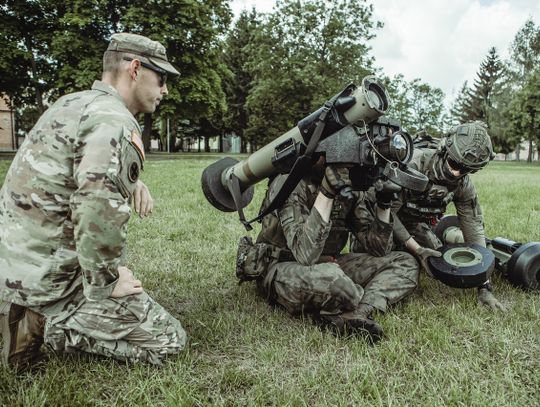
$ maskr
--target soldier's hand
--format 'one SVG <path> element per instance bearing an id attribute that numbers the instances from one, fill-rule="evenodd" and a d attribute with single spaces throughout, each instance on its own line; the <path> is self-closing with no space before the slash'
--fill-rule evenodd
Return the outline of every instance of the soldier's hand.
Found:
<path id="1" fill-rule="evenodd" d="M 324 195 L 330 198 L 334 198 L 340 192 L 346 196 L 350 194 L 352 198 L 351 182 L 349 175 L 349 169 L 346 167 L 336 167 L 328 165 L 325 170 L 325 174 L 321 184 L 322 191 Z"/>
<path id="2" fill-rule="evenodd" d="M 378 207 L 382 209 L 387 209 L 391 207 L 391 203 L 399 198 L 398 194 L 402 189 L 400 186 L 389 180 L 382 182 L 379 178 L 374 185 L 375 189 L 375 193 Z"/>
<path id="3" fill-rule="evenodd" d="M 148 188 L 142 181 L 138 180 L 135 189 L 133 196 L 134 196 L 134 210 L 138 213 L 140 218 L 144 218 L 152 213 L 154 202 L 151 196 Z"/>
<path id="4" fill-rule="evenodd" d="M 118 273 L 119 277 L 111 295 L 111 297 L 116 298 L 122 297 L 135 294 L 139 294 L 143 292 L 141 281 L 136 279 L 135 278 L 132 271 L 128 268 L 124 266 L 118 266 Z"/>
<path id="5" fill-rule="evenodd" d="M 433 277 L 433 276 L 429 268 L 428 259 L 430 257 L 441 257 L 442 253 L 436 250 L 431 249 L 426 247 L 419 246 L 416 250 L 415 253 L 417 257 L 420 262 L 422 267 L 429 275 Z"/>
<path id="6" fill-rule="evenodd" d="M 505 306 L 496 299 L 492 292 L 485 288 L 478 288 L 477 299 L 479 304 L 487 306 L 491 309 L 495 311 L 499 311 L 506 312 L 507 310 Z"/>

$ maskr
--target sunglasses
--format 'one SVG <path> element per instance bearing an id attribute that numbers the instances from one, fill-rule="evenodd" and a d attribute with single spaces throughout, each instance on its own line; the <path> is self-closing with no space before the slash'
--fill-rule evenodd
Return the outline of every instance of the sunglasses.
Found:
<path id="1" fill-rule="evenodd" d="M 164 70 L 139 60 L 140 64 L 144 67 L 155 72 L 159 77 L 159 86 L 162 87 L 165 85 L 167 78 L 167 72 Z M 127 61 L 131 61 L 135 59 L 134 58 L 128 57 L 123 57 L 123 60 Z"/>
<path id="2" fill-rule="evenodd" d="M 451 158 L 447 156 L 447 162 L 450 168 L 455 171 L 458 171 L 463 175 L 470 173 L 476 172 L 477 171 L 473 169 L 465 166 L 459 163 L 458 163 Z"/>

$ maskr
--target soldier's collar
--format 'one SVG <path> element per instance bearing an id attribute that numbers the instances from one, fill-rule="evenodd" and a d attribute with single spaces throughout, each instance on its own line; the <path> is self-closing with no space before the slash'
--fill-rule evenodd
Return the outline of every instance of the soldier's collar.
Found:
<path id="1" fill-rule="evenodd" d="M 123 99 L 118 92 L 114 87 L 99 80 L 95 80 L 92 86 L 92 90 L 98 90 L 107 93 L 121 101 L 121 102 L 125 104 L 124 100 Z"/>

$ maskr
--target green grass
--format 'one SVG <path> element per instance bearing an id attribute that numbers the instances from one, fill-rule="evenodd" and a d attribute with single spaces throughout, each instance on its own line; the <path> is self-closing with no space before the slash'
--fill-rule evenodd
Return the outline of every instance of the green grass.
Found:
<path id="1" fill-rule="evenodd" d="M 189 336 L 189 342 L 182 354 L 169 360 L 163 368 L 140 365 L 129 366 L 114 361 L 91 357 L 52 358 L 41 373 L 17 377 L 0 367 L 0 405 L 255 405 L 476 406 L 540 406 L 540 295 L 515 289 L 499 277 L 495 277 L 496 294 L 510 310 L 507 314 L 494 314 L 476 304 L 475 291 L 453 289 L 422 276 L 421 287 L 407 300 L 378 318 L 389 338 L 373 347 L 360 338 L 338 338 L 320 331 L 307 319 L 289 317 L 284 311 L 270 307 L 258 297 L 252 283 L 238 285 L 233 273 L 237 241 L 245 233 L 235 214 L 219 212 L 207 203 L 200 189 L 201 171 L 216 158 L 191 158 L 186 160 L 148 161 L 143 177 L 156 201 L 153 217 L 145 220 L 131 218 L 129 233 L 129 265 L 142 280 L 147 291 L 181 321 Z M 518 241 L 540 241 L 540 166 L 493 162 L 486 170 L 474 175 L 484 212 L 488 237 L 502 236 Z M 256 214 L 267 182 L 257 184 L 255 200 L 248 208 L 248 217 Z M 0 161 L 0 182 L 9 163 Z"/>

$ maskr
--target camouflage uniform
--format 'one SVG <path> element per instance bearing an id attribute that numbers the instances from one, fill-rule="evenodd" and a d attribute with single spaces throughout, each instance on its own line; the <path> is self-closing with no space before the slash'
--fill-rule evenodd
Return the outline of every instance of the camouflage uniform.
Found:
<path id="1" fill-rule="evenodd" d="M 401 195 L 400 199 L 396 205 L 398 219 L 394 232 L 397 241 L 402 244 L 412 236 L 422 246 L 435 249 L 443 245 L 432 231 L 431 227 L 446 211 L 446 206 L 453 201 L 459 218 L 460 226 L 464 236 L 465 242 L 479 244 L 485 247 L 485 239 L 482 212 L 475 187 L 469 175 L 464 176 L 452 182 L 441 178 L 434 169 L 438 160 L 444 160 L 434 148 L 416 148 L 409 166 L 427 175 L 430 180 L 428 186 L 424 192 L 405 190 Z"/>
<path id="2" fill-rule="evenodd" d="M 291 313 L 316 312 L 338 313 L 355 309 L 361 303 L 369 304 L 384 312 L 388 305 L 396 302 L 408 295 L 417 286 L 418 270 L 417 263 L 411 255 L 401 252 L 389 252 L 392 245 L 392 225 L 379 221 L 365 205 L 363 194 L 356 192 L 354 201 L 348 201 L 338 196 L 334 201 L 330 221 L 326 223 L 313 206 L 318 192 L 318 182 L 304 179 L 299 183 L 282 208 L 265 217 L 257 241 L 267 243 L 281 249 L 280 261 L 269 268 L 264 278 L 258 282 L 260 288 L 270 299 L 282 305 Z M 347 243 L 350 229 L 353 231 L 368 253 L 339 254 Z M 279 190 L 286 177 L 280 174 L 269 186 L 263 206 L 267 205 Z"/>
<path id="3" fill-rule="evenodd" d="M 45 342 L 58 351 L 80 350 L 127 360 L 157 363 L 168 353 L 175 353 L 184 347 L 186 336 L 181 324 L 145 293 L 118 298 L 110 297 L 118 278 L 118 267 L 125 264 L 125 250 L 126 230 L 131 211 L 130 202 L 139 174 L 143 167 L 144 156 L 138 123 L 114 88 L 97 80 L 91 90 L 64 96 L 48 109 L 28 135 L 13 161 L 0 194 L 0 299 L 28 307 L 46 317 Z"/>

